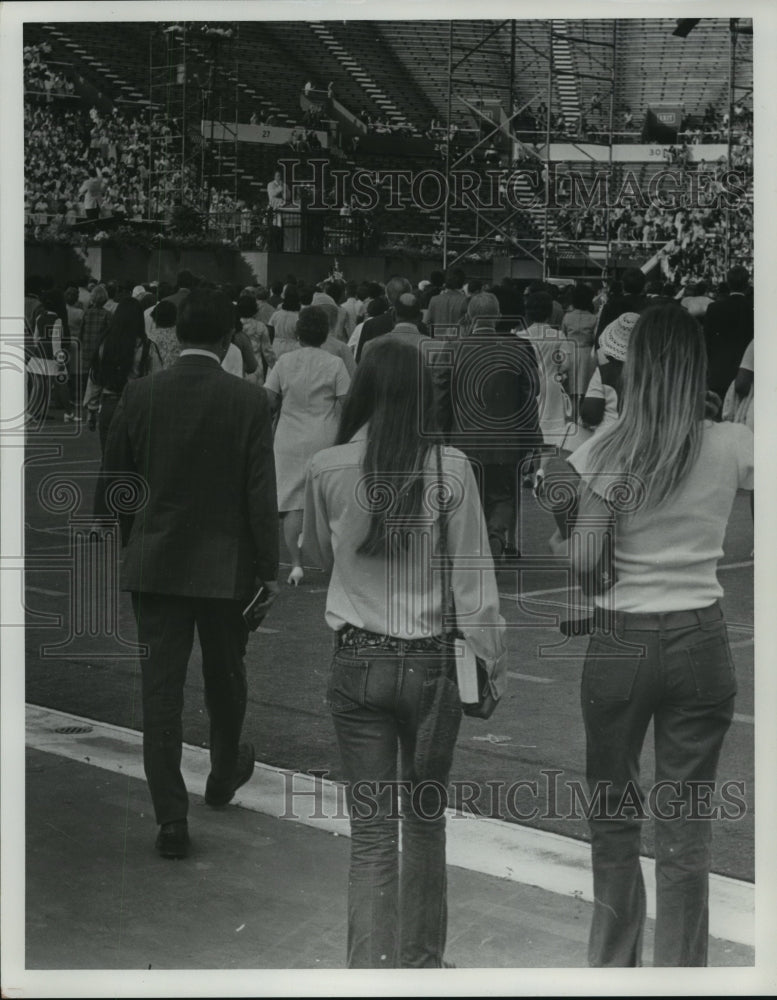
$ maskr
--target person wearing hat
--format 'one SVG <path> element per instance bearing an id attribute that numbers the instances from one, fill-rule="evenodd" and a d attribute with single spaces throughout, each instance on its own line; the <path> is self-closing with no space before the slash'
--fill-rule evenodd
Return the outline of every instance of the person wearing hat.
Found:
<path id="1" fill-rule="evenodd" d="M 602 333 L 597 354 L 597 366 L 591 378 L 580 408 L 580 417 L 582 424 L 598 433 L 616 422 L 618 418 L 618 397 L 620 392 L 622 369 L 626 358 L 631 333 L 640 315 L 634 312 L 627 312 L 622 314 L 607 326 Z"/>

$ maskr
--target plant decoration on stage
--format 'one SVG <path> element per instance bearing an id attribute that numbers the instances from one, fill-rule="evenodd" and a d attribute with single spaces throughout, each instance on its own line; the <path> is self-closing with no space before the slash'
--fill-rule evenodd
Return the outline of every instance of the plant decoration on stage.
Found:
<path id="1" fill-rule="evenodd" d="M 345 278 L 343 273 L 340 269 L 337 258 L 335 258 L 327 280 L 330 281 L 344 282 Z"/>
<path id="2" fill-rule="evenodd" d="M 173 230 L 165 232 L 156 231 L 147 224 L 137 225 L 127 223 L 107 229 L 91 231 L 54 224 L 44 227 L 28 227 L 25 234 L 25 242 L 35 245 L 48 246 L 61 245 L 85 249 L 90 246 L 133 247 L 149 250 L 164 249 L 237 249 L 239 237 L 232 238 L 220 236 L 214 233 L 178 233 Z"/>

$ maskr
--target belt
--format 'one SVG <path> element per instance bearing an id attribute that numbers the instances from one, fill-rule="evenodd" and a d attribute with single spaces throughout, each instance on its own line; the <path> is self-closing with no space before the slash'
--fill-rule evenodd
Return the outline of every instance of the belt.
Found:
<path id="1" fill-rule="evenodd" d="M 723 620 L 723 613 L 718 601 L 707 607 L 681 611 L 647 613 L 613 612 L 598 608 L 595 609 L 593 621 L 595 628 L 618 633 L 631 630 L 644 631 L 672 630 L 691 627 L 700 624 Z"/>
<path id="2" fill-rule="evenodd" d="M 442 652 L 445 648 L 443 636 L 434 636 L 415 639 L 405 639 L 393 636 L 375 633 L 352 625 L 347 624 L 335 634 L 336 648 L 353 647 L 362 647 L 379 648 L 389 652 L 404 654 L 419 652 Z"/>

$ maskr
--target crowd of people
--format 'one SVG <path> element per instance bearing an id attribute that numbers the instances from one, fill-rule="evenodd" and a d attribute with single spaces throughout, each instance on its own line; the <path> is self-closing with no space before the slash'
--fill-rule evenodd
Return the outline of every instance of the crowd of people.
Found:
<path id="1" fill-rule="evenodd" d="M 701 283 L 679 299 L 632 268 L 605 287 L 470 279 L 456 267 L 413 284 L 404 276 L 360 284 L 334 275 L 315 285 L 290 276 L 270 286 L 218 286 L 183 270 L 176 284 L 85 280 L 65 289 L 31 277 L 25 299 L 31 419 L 61 415 L 98 430 L 102 460 L 95 496 L 95 517 L 109 517 L 108 485 L 142 468 L 150 495 L 142 518 L 120 517 L 126 552 L 123 588 L 131 591 L 140 639 L 151 651 L 142 662 L 145 770 L 159 828 L 155 848 L 165 858 L 185 858 L 189 852 L 188 797 L 180 772 L 181 698 L 194 623 L 199 630 L 211 734 L 206 803 L 222 807 L 253 774 L 254 747 L 240 740 L 247 695 L 243 658 L 248 629 L 260 623 L 278 593 L 279 532 L 291 558 L 290 586 L 303 584 L 305 563 L 330 572 L 325 615 L 337 643 L 326 694 L 341 755 L 352 828 L 347 961 L 349 968 L 443 967 L 446 936 L 445 819 L 424 807 L 425 785 L 447 786 L 462 710 L 450 646 L 455 634 L 486 670 L 480 697 L 494 709 L 508 666 L 495 571 L 520 555 L 518 513 L 527 485 L 557 521 L 549 549 L 569 558 L 591 611 L 575 628 L 591 635 L 582 682 L 589 788 L 608 790 L 590 819 L 595 900 L 588 952 L 592 966 L 639 966 L 645 917 L 638 818 L 612 810 L 627 785 L 638 785 L 641 745 L 651 716 L 656 727 L 656 778 L 675 781 L 676 799 L 690 808 L 694 782 L 714 781 L 720 749 L 733 714 L 736 687 L 715 572 L 736 490 L 752 490 L 753 303 L 748 271 L 735 265 L 713 298 Z M 657 822 L 655 965 L 706 965 L 710 821 L 686 814 Z M 394 782 L 402 777 L 401 818 L 381 790 L 365 812 L 351 792 L 356 782 Z M 602 526 L 592 543 L 570 545 L 577 519 Z M 558 506 L 551 483 L 569 483 L 577 504 Z M 447 584 L 423 561 L 431 551 L 440 554 Z M 643 656 L 624 661 L 622 640 L 646 647 Z M 679 649 L 690 659 L 697 683 L 685 684 Z M 658 664 L 678 675 L 663 687 L 656 681 Z M 258 585 L 250 621 L 241 611 Z M 638 500 L 620 510 L 623 492 Z"/>
<path id="2" fill-rule="evenodd" d="M 42 102 L 31 99 L 43 79 L 51 81 L 44 88 L 50 96 L 70 87 L 69 78 L 52 72 L 45 63 L 50 48 L 45 44 L 25 46 L 25 85 L 31 97 L 25 100 L 25 223 L 32 237 L 64 237 L 79 220 L 116 218 L 134 223 L 155 219 L 170 231 L 188 229 L 177 210 L 186 205 L 199 214 L 193 230 L 255 249 L 272 249 L 273 233 L 264 204 L 196 176 L 196 170 L 180 162 L 180 145 L 173 136 L 174 124 L 157 114 L 150 119 L 139 112 L 113 110 L 108 114 L 54 101 Z M 600 208 L 558 210 L 551 240 L 597 241 L 609 238 L 615 253 L 627 256 L 659 253 L 664 278 L 677 283 L 704 279 L 714 285 L 723 282 L 726 256 L 751 259 L 752 202 L 745 199 L 739 211 L 703 207 L 674 211 L 655 204 L 643 211 L 626 204 L 611 209 L 608 235 L 606 213 Z M 752 114 L 744 104 L 736 102 L 730 118 L 710 104 L 699 119 L 685 123 L 677 144 L 666 151 L 681 179 L 691 167 L 709 174 L 715 187 L 729 163 L 689 163 L 691 145 L 732 139 L 730 166 L 741 172 L 749 188 L 752 177 Z M 503 166 L 509 158 L 514 170 L 539 161 L 527 153 L 533 142 L 542 142 L 548 111 L 543 101 L 521 112 L 513 124 L 523 152 L 515 160 L 509 155 L 501 132 L 476 151 L 466 153 L 474 138 L 464 127 L 432 120 L 426 133 L 444 159 L 450 146 L 469 168 Z M 404 247 L 411 253 L 422 251 L 412 233 L 423 230 L 423 215 L 412 211 L 407 216 L 406 235 L 383 240 L 388 247 Z M 320 143 L 310 123 L 293 131 L 289 148 L 296 154 L 316 153 Z M 405 134 L 406 127 L 388 121 L 369 119 L 366 112 L 359 116 L 371 132 Z M 572 132 L 561 113 L 553 127 L 556 140 L 586 130 L 585 114 Z M 603 115 L 601 95 L 593 95 L 585 109 L 589 120 Z M 625 127 L 635 128 L 630 108 L 618 113 Z M 489 252 L 499 252 L 501 238 L 488 243 Z M 380 225 L 370 240 L 381 242 Z M 352 143 L 348 156 L 355 157 L 358 151 Z"/>
<path id="3" fill-rule="evenodd" d="M 46 228 L 70 227 L 85 219 L 119 217 L 129 220 L 141 221 L 149 217 L 149 199 L 163 200 L 165 186 L 172 183 L 172 177 L 149 184 L 150 162 L 149 130 L 153 127 L 140 113 L 125 114 L 116 110 L 108 116 L 101 116 L 95 107 L 88 114 L 80 109 L 65 109 L 25 103 L 24 112 L 25 134 L 25 222 L 32 232 L 39 234 Z"/>
<path id="4" fill-rule="evenodd" d="M 64 105 L 24 100 L 25 149 L 25 225 L 30 235 L 39 238 L 46 234 L 59 235 L 86 219 L 118 219 L 130 222 L 158 221 L 172 229 L 177 208 L 190 205 L 200 211 L 208 200 L 207 224 L 216 233 L 222 230 L 232 236 L 242 228 L 246 211 L 252 212 L 251 228 L 255 230 L 254 214 L 246 202 L 214 186 L 208 191 L 192 166 L 180 163 L 180 141 L 174 136 L 174 124 L 163 114 L 148 115 L 139 109 L 125 112 L 116 107 L 108 114 L 79 105 Z"/>
<path id="5" fill-rule="evenodd" d="M 51 102 L 53 96 L 73 97 L 75 93 L 75 85 L 72 79 L 66 74 L 54 68 L 50 62 L 51 48 L 46 42 L 34 45 L 30 44 L 23 47 L 23 82 L 26 93 L 42 95 L 46 98 L 47 102 Z"/>
<path id="6" fill-rule="evenodd" d="M 674 783 L 673 819 L 656 818 L 655 966 L 705 966 L 712 822 L 693 812 L 697 785 L 715 781 L 720 751 L 734 713 L 736 684 L 716 571 L 737 490 L 753 491 L 754 319 L 752 285 L 752 113 L 736 102 L 729 117 L 710 104 L 702 116 L 686 121 L 666 157 L 669 169 L 708 172 L 714 189 L 729 166 L 743 173 L 748 191 L 734 213 L 719 207 L 558 208 L 550 241 L 610 242 L 615 256 L 654 259 L 649 278 L 638 266 L 621 269 L 602 282 L 475 278 L 455 266 L 413 282 L 403 273 L 354 282 L 334 273 L 318 282 L 291 275 L 267 285 L 220 284 L 183 269 L 174 283 L 127 276 L 62 284 L 30 275 L 25 286 L 26 411 L 30 432 L 55 419 L 92 438 L 101 460 L 94 493 L 95 530 L 116 518 L 125 551 L 122 586 L 131 593 L 139 641 L 149 652 L 141 661 L 144 767 L 158 830 L 154 847 L 163 858 L 184 860 L 190 853 L 188 793 L 181 772 L 183 689 L 196 625 L 211 738 L 205 803 L 222 808 L 253 775 L 256 749 L 242 738 L 248 688 L 244 659 L 249 630 L 260 626 L 280 591 L 280 542 L 288 554 L 286 585 L 296 600 L 312 566 L 328 573 L 325 614 L 335 647 L 326 692 L 345 782 L 351 832 L 346 961 L 349 968 L 446 967 L 447 918 L 445 819 L 427 798 L 448 786 L 463 711 L 497 712 L 510 666 L 496 574 L 521 564 L 525 504 L 536 504 L 549 527 L 548 552 L 566 559 L 581 590 L 580 617 L 562 624 L 568 633 L 590 636 L 581 681 L 594 895 L 588 955 L 591 966 L 641 966 L 646 907 L 640 860 L 641 821 L 618 810 L 626 789 L 640 789 L 640 757 L 647 726 L 655 726 L 656 780 Z M 171 229 L 181 208 L 197 208 L 205 232 L 273 251 L 292 198 L 279 172 L 267 186 L 267 203 L 238 198 L 182 163 L 175 123 L 161 115 L 76 105 L 73 77 L 58 70 L 46 44 L 24 46 L 25 222 L 30 236 L 63 233 L 85 220 L 159 221 Z M 604 95 L 595 92 L 576 116 L 551 112 L 541 99 L 515 116 L 516 166 L 537 166 L 541 191 L 552 166 L 537 163 L 544 140 L 641 141 L 641 126 L 628 106 L 616 109 L 614 136 Z M 302 92 L 314 101 L 289 142 L 294 154 L 318 153 L 317 131 L 336 92 L 307 82 Z M 113 486 L 127 474 L 144 476 L 148 495 L 142 518 L 112 510 Z M 472 146 L 472 133 L 434 119 L 425 134 L 441 159 Z M 498 135 L 462 163 L 505 168 L 513 154 Z M 356 112 L 369 134 L 414 136 L 411 124 Z M 726 164 L 700 162 L 690 147 L 727 141 L 734 138 Z M 353 202 L 339 207 L 341 234 L 369 231 Z M 465 700 L 453 650 L 465 651 L 476 693 Z M 412 237 L 436 256 L 451 229 Z M 353 793 L 364 782 L 374 791 L 370 801 Z"/>

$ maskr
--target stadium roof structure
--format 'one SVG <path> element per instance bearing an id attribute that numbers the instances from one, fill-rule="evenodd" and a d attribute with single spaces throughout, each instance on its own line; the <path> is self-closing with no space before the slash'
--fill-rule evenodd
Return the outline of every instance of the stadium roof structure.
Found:
<path id="1" fill-rule="evenodd" d="M 609 88 L 603 79 L 612 73 L 612 56 L 606 49 L 612 44 L 615 25 L 615 107 L 641 113 L 650 105 L 672 102 L 682 104 L 687 114 L 700 114 L 709 102 L 721 107 L 728 101 L 729 67 L 731 55 L 730 19 L 704 18 L 685 39 L 674 36 L 672 19 L 626 19 L 516 20 L 515 100 L 528 103 L 540 90 L 546 90 L 551 50 L 559 73 L 552 81 L 555 101 L 564 82 L 570 81 L 581 112 L 596 92 L 603 96 Z M 505 93 L 510 74 L 511 50 L 510 21 L 459 20 L 449 21 L 408 21 L 346 22 L 342 33 L 362 52 L 368 31 L 372 36 L 371 46 L 382 48 L 400 63 L 406 82 L 418 96 L 413 109 L 421 114 L 431 105 L 437 118 L 446 119 L 448 95 L 448 41 L 452 39 L 454 60 L 473 52 L 455 71 L 458 91 L 483 98 Z M 752 36 L 740 33 L 737 52 L 739 80 L 743 87 L 752 88 Z"/>
<path id="2" fill-rule="evenodd" d="M 358 146 L 359 165 L 378 155 L 384 167 L 400 156 L 418 155 L 445 167 L 445 179 L 476 152 L 487 163 L 525 159 L 599 163 L 606 148 L 610 172 L 614 169 L 614 146 L 623 139 L 638 145 L 643 117 L 667 105 L 686 131 L 700 128 L 708 106 L 729 117 L 728 156 L 731 160 L 733 108 L 752 110 L 752 19 L 742 18 L 701 18 L 678 34 L 676 19 L 638 18 L 517 19 L 152 22 L 73 22 L 25 24 L 25 39 L 55 41 L 59 55 L 72 59 L 75 71 L 110 101 L 184 120 L 196 119 L 200 173 L 223 186 L 226 179 L 258 189 L 267 170 L 259 148 L 238 152 L 237 123 L 250 120 L 293 130 L 303 121 L 305 84 L 325 93 L 331 83 L 336 100 L 367 133 L 390 141 Z M 535 259 L 539 232 L 560 251 L 564 235 L 554 224 L 546 204 L 542 217 L 539 209 L 518 213 L 528 244 L 519 248 Z M 215 150 L 213 129 L 208 152 L 202 153 L 199 124 L 207 118 L 233 124 L 234 150 Z M 506 226 L 481 213 L 475 221 L 476 247 L 491 237 L 511 241 Z M 454 228 L 446 200 L 442 224 L 444 257 Z M 161 38 L 169 49 L 156 66 L 154 54 Z M 186 34 L 185 57 L 169 40 Z M 175 105 L 171 97 L 181 85 L 188 95 Z M 423 152 L 411 152 L 419 136 L 427 144 Z M 355 148 L 338 153 L 357 162 Z M 664 142 L 645 129 L 645 142 Z M 515 133 L 511 133 L 504 119 L 512 114 Z M 461 132 L 446 132 L 449 119 Z M 664 161 L 659 146 L 649 152 Z M 499 149 L 488 149 L 493 135 Z"/>
<path id="3" fill-rule="evenodd" d="M 514 102 L 559 106 L 568 119 L 585 111 L 596 94 L 606 103 L 613 74 L 615 113 L 628 107 L 638 117 L 651 105 L 670 102 L 682 105 L 686 115 L 696 116 L 711 102 L 719 111 L 727 109 L 732 51 L 731 22 L 737 23 L 736 84 L 745 100 L 752 89 L 752 40 L 750 19 L 702 18 L 685 39 L 674 35 L 673 19 L 615 19 L 521 20 L 452 20 L 240 21 L 235 44 L 245 105 L 275 112 L 282 123 L 298 118 L 300 90 L 308 78 L 324 86 L 332 79 L 342 103 L 424 132 L 432 119 L 447 121 L 449 81 L 454 78 L 451 118 L 462 126 L 473 116 L 461 99 L 502 99 L 506 111 L 512 84 Z M 149 29 L 164 27 L 141 22 L 71 23 L 56 25 L 78 55 L 87 52 L 128 84 L 127 97 L 147 96 L 147 40 Z M 512 23 L 515 27 L 515 60 L 512 56 Z"/>

